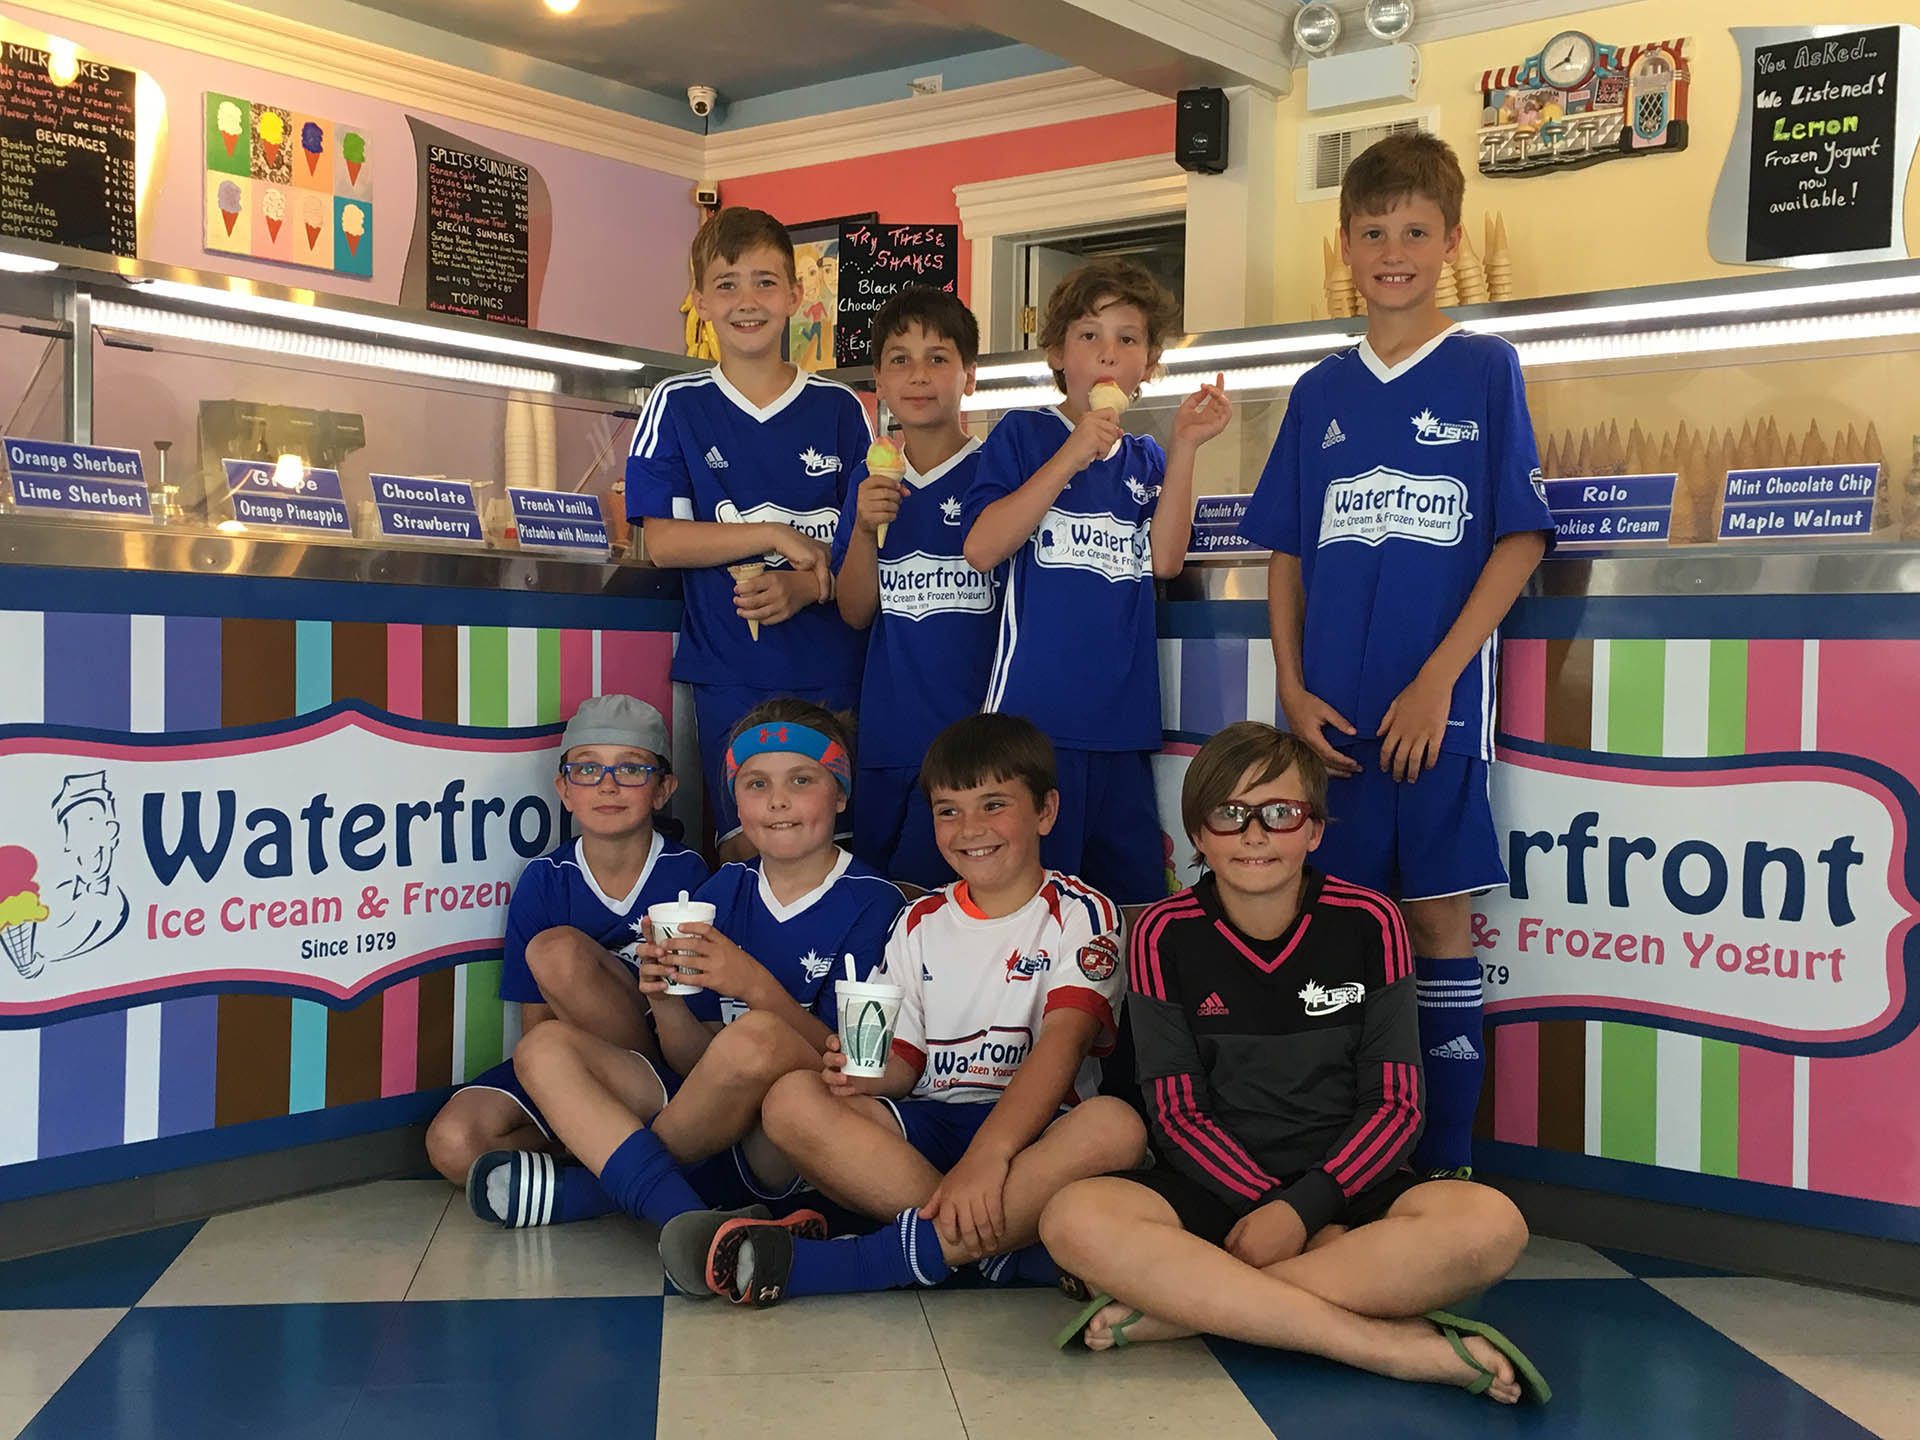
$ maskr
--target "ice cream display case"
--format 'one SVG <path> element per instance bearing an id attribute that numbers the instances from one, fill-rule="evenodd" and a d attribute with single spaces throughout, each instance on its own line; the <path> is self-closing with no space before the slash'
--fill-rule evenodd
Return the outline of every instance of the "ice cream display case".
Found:
<path id="1" fill-rule="evenodd" d="M 1814 1255 L 1869 1237 L 1920 1240 L 1920 988 L 1920 854 L 1910 840 L 1920 808 L 1920 425 L 1920 265 L 1901 263 L 1460 309 L 1463 324 L 1508 336 L 1519 350 L 1560 542 L 1502 629 L 1499 756 L 1491 791 L 1511 886 L 1477 898 L 1473 917 L 1489 1022 L 1476 1162 L 1488 1172 L 1539 1186 L 1616 1195 L 1839 1232 Z M 1317 358 L 1353 341 L 1359 321 L 1187 337 L 1123 423 L 1167 438 L 1174 407 L 1200 375 L 1225 370 L 1236 423 L 1200 454 L 1193 562 L 1163 593 L 1160 651 L 1165 750 L 1155 765 L 1172 879 L 1191 879 L 1179 835 L 1178 785 L 1197 744 L 1231 719 L 1276 717 L 1262 554 L 1244 551 L 1234 525 L 1271 447 L 1293 382 Z M 987 356 L 970 416 L 982 432 L 1002 409 L 1054 400 L 1041 356 Z M 1859 1269 L 1831 1276 L 1884 1287 L 1888 1275 Z M 1692 1231 L 1695 1259 L 1712 1262 L 1710 1232 Z M 1419 426 L 1421 417 L 1387 412 L 1365 423 Z M 1619 1234 L 1582 1237 L 1643 1249 Z"/>
<path id="2" fill-rule="evenodd" d="M 694 361 L 131 264 L 119 275 L 0 255 L 0 426 L 6 461 L 0 533 L 0 1077 L 12 1098 L 0 1123 L 0 1201 L 11 1217 L 3 1253 L 76 1237 L 60 1193 L 313 1144 L 377 1139 L 424 1120 L 452 1086 L 510 1053 L 520 1016 L 497 992 L 505 909 L 522 866 L 569 833 L 553 779 L 561 723 L 587 695 L 624 691 L 650 701 L 671 719 L 682 821 L 699 828 L 698 767 L 667 676 L 680 607 L 676 578 L 630 558 L 617 494 L 633 424 L 650 386 Z M 110 1220 L 104 1199 L 85 1211 L 102 1228 L 151 1223 L 164 1196 L 150 1187 Z M 234 1203 L 231 1192 L 201 1192 L 200 1206 Z M 274 1193 L 278 1155 L 253 1194 Z"/>

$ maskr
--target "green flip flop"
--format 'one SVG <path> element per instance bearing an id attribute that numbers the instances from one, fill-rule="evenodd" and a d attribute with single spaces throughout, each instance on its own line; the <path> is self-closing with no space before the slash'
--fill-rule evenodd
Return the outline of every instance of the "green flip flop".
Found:
<path id="1" fill-rule="evenodd" d="M 1064 1349 L 1075 1340 L 1084 1337 L 1087 1326 L 1104 1308 L 1115 1303 L 1113 1295 L 1102 1292 L 1094 1294 L 1084 1307 L 1053 1337 L 1056 1348 Z M 1116 1349 L 1130 1343 L 1125 1333 L 1127 1328 L 1142 1318 L 1142 1312 L 1135 1310 L 1111 1327 Z"/>
<path id="2" fill-rule="evenodd" d="M 1513 1363 L 1524 1389 L 1537 1403 L 1545 1404 L 1551 1399 L 1552 1389 L 1538 1369 L 1513 1342 L 1497 1329 L 1486 1323 L 1441 1310 L 1431 1310 L 1424 1313 L 1424 1318 L 1436 1325 L 1459 1357 L 1480 1373 L 1467 1392 L 1477 1395 L 1484 1393 L 1493 1383 L 1495 1376 L 1476 1360 L 1462 1342 L 1461 1334 L 1472 1334 L 1483 1338 Z"/>

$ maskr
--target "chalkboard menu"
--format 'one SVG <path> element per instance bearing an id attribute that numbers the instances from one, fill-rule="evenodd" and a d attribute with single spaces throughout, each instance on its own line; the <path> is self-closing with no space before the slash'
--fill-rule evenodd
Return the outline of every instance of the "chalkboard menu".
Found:
<path id="1" fill-rule="evenodd" d="M 1754 51 L 1752 129 L 1745 257 L 1753 262 L 1807 255 L 1883 249 L 1894 241 L 1896 164 L 1905 165 L 1896 144 L 1900 27 L 1886 27 L 1762 46 Z"/>
<path id="2" fill-rule="evenodd" d="M 529 233 L 530 173 L 527 166 L 434 143 L 426 150 L 427 238 L 426 308 L 525 327 L 529 324 Z"/>
<path id="3" fill-rule="evenodd" d="M 0 51 L 0 234 L 131 257 L 137 254 L 136 73 L 83 58 L 73 81 L 57 86 L 50 76 L 47 51 L 9 42 Z"/>
<path id="4" fill-rule="evenodd" d="M 860 221 L 842 225 L 839 249 L 838 310 L 835 326 L 836 363 L 845 366 L 871 363 L 870 338 L 873 318 L 891 296 L 909 285 L 919 285 L 957 293 L 958 269 L 958 226 L 949 225 L 899 225 Z"/>

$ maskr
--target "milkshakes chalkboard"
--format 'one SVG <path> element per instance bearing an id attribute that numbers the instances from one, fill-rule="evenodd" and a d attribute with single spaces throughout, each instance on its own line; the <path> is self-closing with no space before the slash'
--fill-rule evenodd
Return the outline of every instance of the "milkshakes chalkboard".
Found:
<path id="1" fill-rule="evenodd" d="M 46 50 L 9 42 L 0 48 L 0 234 L 130 257 L 137 254 L 136 72 L 85 59 L 78 60 L 77 73 L 65 84 L 55 84 Z"/>
<path id="2" fill-rule="evenodd" d="M 1920 113 L 1920 29 L 1889 24 L 1872 28 L 1736 29 L 1745 72 L 1740 123 L 1709 221 L 1711 248 L 1716 258 L 1748 263 L 1821 264 L 1904 256 L 1903 199 Z"/>

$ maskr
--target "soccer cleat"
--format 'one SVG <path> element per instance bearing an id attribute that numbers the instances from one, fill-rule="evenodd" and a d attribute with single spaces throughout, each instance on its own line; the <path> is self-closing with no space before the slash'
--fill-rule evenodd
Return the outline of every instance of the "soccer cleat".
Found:
<path id="1" fill-rule="evenodd" d="M 722 1224 L 716 1232 L 706 1260 L 706 1281 L 712 1292 L 754 1307 L 775 1305 L 784 1296 L 787 1280 L 792 1270 L 794 1239 L 823 1240 L 827 1238 L 826 1222 L 817 1212 L 799 1211 L 777 1220 L 733 1219 Z"/>
<path id="2" fill-rule="evenodd" d="M 706 1263 L 717 1231 L 727 1222 L 738 1219 L 769 1220 L 772 1214 L 764 1205 L 754 1204 L 740 1209 L 685 1212 L 669 1220 L 660 1232 L 659 1253 L 664 1272 L 679 1293 L 690 1298 L 709 1298 L 715 1293 L 706 1281 Z"/>

